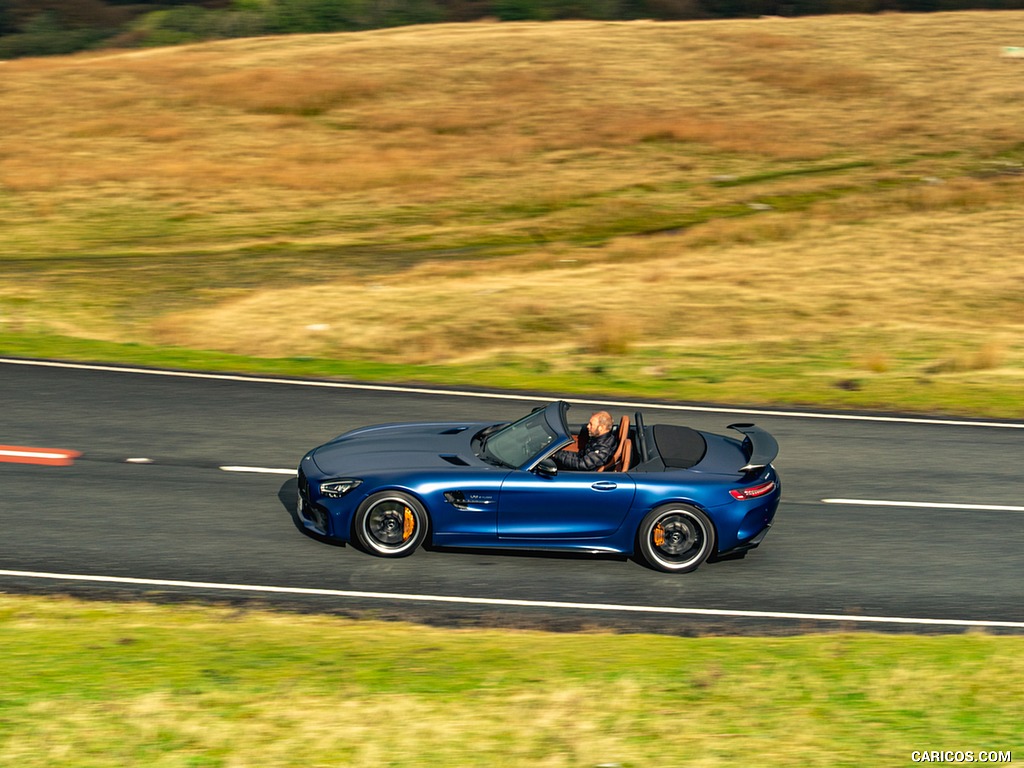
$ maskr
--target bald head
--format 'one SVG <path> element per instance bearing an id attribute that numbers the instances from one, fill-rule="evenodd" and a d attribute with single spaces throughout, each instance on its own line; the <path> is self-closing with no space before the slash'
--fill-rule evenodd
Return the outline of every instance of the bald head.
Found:
<path id="1" fill-rule="evenodd" d="M 591 436 L 599 436 L 607 433 L 612 429 L 613 421 L 609 412 L 605 411 L 598 411 L 593 413 L 588 423 L 588 431 Z"/>

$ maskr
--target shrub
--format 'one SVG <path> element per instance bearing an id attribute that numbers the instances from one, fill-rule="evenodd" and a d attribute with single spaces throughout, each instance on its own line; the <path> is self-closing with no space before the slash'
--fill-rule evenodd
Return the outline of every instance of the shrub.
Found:
<path id="1" fill-rule="evenodd" d="M 211 10 L 196 6 L 182 6 L 168 10 L 158 11 L 147 14 L 135 23 L 134 32 L 140 34 L 143 44 L 151 46 L 168 45 L 214 39 L 257 36 L 266 33 L 268 25 L 265 16 L 255 10 Z"/>
<path id="2" fill-rule="evenodd" d="M 0 58 L 6 59 L 33 56 L 59 55 L 70 53 L 92 47 L 110 35 L 101 29 L 67 29 L 57 14 L 50 12 L 45 12 L 38 15 L 25 25 L 22 32 L 0 38 Z"/>
<path id="3" fill-rule="evenodd" d="M 284 33 L 313 33 L 352 30 L 369 27 L 370 8 L 367 0 L 277 0 L 268 10 L 268 22 L 272 31 Z"/>

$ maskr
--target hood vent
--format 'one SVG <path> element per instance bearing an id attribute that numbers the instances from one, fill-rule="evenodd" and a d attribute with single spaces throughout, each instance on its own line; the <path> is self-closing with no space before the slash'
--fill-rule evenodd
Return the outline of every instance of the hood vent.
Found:
<path id="1" fill-rule="evenodd" d="M 465 426 L 459 426 L 441 432 L 440 434 L 445 435 L 453 435 L 458 434 L 466 430 L 468 428 Z"/>
<path id="2" fill-rule="evenodd" d="M 451 464 L 457 466 L 470 466 L 468 462 L 461 458 L 460 456 L 452 454 L 443 454 L 439 457 Z"/>

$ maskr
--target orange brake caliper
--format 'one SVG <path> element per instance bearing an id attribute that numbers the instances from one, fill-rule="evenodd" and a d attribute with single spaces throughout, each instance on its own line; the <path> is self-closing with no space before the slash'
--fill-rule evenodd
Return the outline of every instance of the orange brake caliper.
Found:
<path id="1" fill-rule="evenodd" d="M 404 510 L 403 541 L 409 540 L 415 528 L 415 519 L 411 510 L 407 506 Z"/>
<path id="2" fill-rule="evenodd" d="M 665 542 L 665 532 L 663 527 L 660 523 L 653 529 L 653 540 L 655 545 L 659 547 L 663 546 Z"/>

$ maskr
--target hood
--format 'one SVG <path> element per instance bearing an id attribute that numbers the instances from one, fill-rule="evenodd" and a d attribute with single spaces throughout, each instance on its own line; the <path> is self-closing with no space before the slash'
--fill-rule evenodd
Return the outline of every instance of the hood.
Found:
<path id="1" fill-rule="evenodd" d="M 363 428 L 346 433 L 314 450 L 312 458 L 321 471 L 327 474 L 354 474 L 368 471 L 426 469 L 478 466 L 482 463 L 474 454 L 471 447 L 471 439 L 487 424 L 445 423 L 424 423 L 420 424 L 392 424 Z"/>

